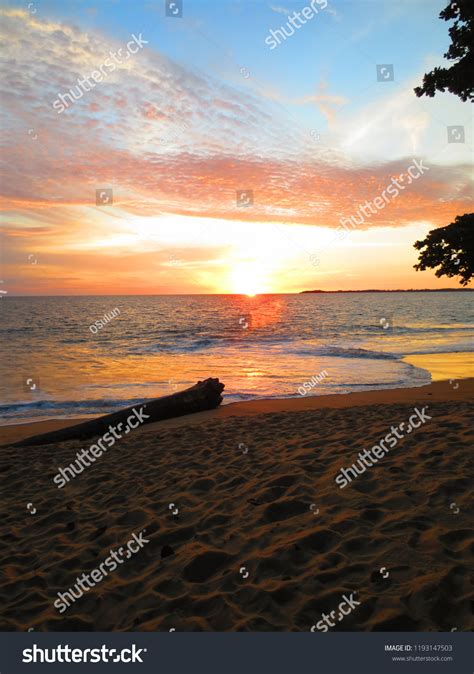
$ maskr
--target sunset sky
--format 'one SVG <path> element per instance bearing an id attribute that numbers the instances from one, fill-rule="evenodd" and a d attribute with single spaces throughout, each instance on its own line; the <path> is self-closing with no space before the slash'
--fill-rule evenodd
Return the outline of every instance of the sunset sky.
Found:
<path id="1" fill-rule="evenodd" d="M 423 73 L 440 63 L 449 43 L 447 23 L 436 18 L 446 3 L 427 0 L 400 2 L 353 1 L 314 5 L 319 13 L 273 50 L 264 42 L 270 32 L 286 24 L 288 14 L 303 9 L 309 1 L 184 0 L 183 18 L 166 17 L 164 0 L 41 2 L 1 3 L 3 174 L 1 189 L 3 206 L 1 287 L 10 294 L 109 294 L 297 292 L 304 289 L 425 288 L 460 287 L 456 279 L 437 279 L 432 271 L 420 273 L 413 269 L 417 256 L 412 244 L 434 227 L 450 224 L 456 215 L 472 211 L 472 127 L 470 105 L 449 94 L 438 94 L 434 99 L 416 98 L 412 88 L 421 83 Z M 344 237 L 335 235 L 341 218 L 350 218 L 366 200 L 373 202 L 397 175 L 405 174 L 415 158 L 428 170 Z M 104 77 L 60 114 L 52 103 L 102 66 Z M 133 33 L 148 43 L 113 68 L 105 65 L 111 51 L 124 53 Z M 394 81 L 377 81 L 377 64 L 393 64 Z M 464 126 L 465 143 L 448 142 L 448 126 Z M 113 190 L 113 204 L 96 205 L 96 190 Z M 253 191 L 253 205 L 237 205 L 237 192 Z"/>

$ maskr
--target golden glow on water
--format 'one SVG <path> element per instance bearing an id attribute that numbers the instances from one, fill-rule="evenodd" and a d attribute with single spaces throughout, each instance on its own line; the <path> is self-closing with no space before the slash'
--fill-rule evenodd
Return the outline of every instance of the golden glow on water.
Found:
<path id="1" fill-rule="evenodd" d="M 325 369 L 330 375 L 310 395 L 345 392 L 365 387 L 381 388 L 428 383 L 431 377 L 456 380 L 473 373 L 473 355 L 460 352 L 472 343 L 472 330 L 466 322 L 466 297 L 463 293 L 435 294 L 367 293 L 359 295 L 286 295 L 256 294 L 165 296 L 102 296 L 83 298 L 7 298 L 3 300 L 5 335 L 16 333 L 16 340 L 4 339 L 4 356 L 0 361 L 0 392 L 3 402 L 14 406 L 6 411 L 7 418 L 97 415 L 144 400 L 174 393 L 208 377 L 217 377 L 226 384 L 225 395 L 233 400 L 260 397 L 296 395 L 301 384 Z M 97 319 L 110 314 L 117 307 L 120 312 L 94 335 L 88 327 Z M 379 322 L 382 315 L 394 316 L 393 328 L 384 331 Z M 24 386 L 29 377 L 38 384 L 35 390 Z M 253 268 L 247 259 L 240 272 Z M 32 329 L 34 325 L 35 350 L 31 349 Z M 419 354 L 398 359 L 409 351 Z M 247 282 L 244 274 L 235 280 Z M 444 353 L 450 349 L 458 353 Z"/>

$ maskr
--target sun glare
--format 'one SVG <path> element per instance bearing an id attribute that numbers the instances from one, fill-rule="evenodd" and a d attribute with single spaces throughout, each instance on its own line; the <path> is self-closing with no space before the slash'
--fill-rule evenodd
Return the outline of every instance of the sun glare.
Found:
<path id="1" fill-rule="evenodd" d="M 231 293 L 244 294 L 248 296 L 254 296 L 265 291 L 265 280 L 263 272 L 260 265 L 255 262 L 247 262 L 243 263 L 239 263 L 233 267 L 230 276 Z"/>

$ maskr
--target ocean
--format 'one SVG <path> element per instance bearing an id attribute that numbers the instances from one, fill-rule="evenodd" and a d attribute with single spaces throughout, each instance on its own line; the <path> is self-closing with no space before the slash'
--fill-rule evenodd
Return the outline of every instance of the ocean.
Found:
<path id="1" fill-rule="evenodd" d="M 2 424 L 48 418 L 88 416 L 107 413 L 129 405 L 183 389 L 207 377 L 218 377 L 225 385 L 224 402 L 276 397 L 281 398 L 422 385 L 430 382 L 430 373 L 401 360 L 410 355 L 474 351 L 474 299 L 471 293 L 442 292 L 430 293 L 356 293 L 242 296 L 228 295 L 146 296 L 2 297 L 0 304 L 1 318 L 0 413 Z"/>

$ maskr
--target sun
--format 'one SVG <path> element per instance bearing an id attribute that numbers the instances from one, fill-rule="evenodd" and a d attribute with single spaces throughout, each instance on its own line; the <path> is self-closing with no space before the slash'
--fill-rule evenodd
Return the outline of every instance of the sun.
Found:
<path id="1" fill-rule="evenodd" d="M 241 262 L 234 265 L 230 272 L 230 280 L 231 292 L 238 294 L 243 294 L 249 296 L 253 296 L 265 292 L 266 282 L 265 274 L 261 265 L 255 262 Z"/>

